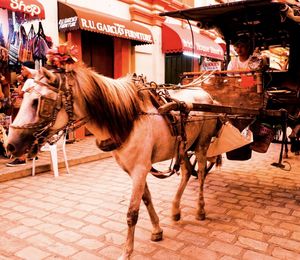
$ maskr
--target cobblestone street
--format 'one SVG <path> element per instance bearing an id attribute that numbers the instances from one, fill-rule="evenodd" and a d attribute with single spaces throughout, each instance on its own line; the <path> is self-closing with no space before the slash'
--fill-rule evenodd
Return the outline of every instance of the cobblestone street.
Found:
<path id="1" fill-rule="evenodd" d="M 157 179 L 152 176 L 148 177 L 149 186 L 164 232 L 164 240 L 160 242 L 150 242 L 151 224 L 144 205 L 141 206 L 140 214 L 135 236 L 135 249 L 132 259 L 136 260 L 141 259 L 201 259 L 205 260 L 220 259 L 224 260 L 237 259 L 300 259 L 300 158 L 291 155 L 289 161 L 292 167 L 291 171 L 284 171 L 269 164 L 278 160 L 279 145 L 272 144 L 267 154 L 253 153 L 251 161 L 229 161 L 224 159 L 221 169 L 213 169 L 206 179 L 205 192 L 207 219 L 203 222 L 194 220 L 198 186 L 197 180 L 192 177 L 183 196 L 182 205 L 182 220 L 174 223 L 170 217 L 171 203 L 180 178 L 176 175 L 164 180 Z M 122 172 L 112 158 L 73 166 L 69 175 L 61 169 L 59 178 L 54 178 L 51 172 L 44 173 L 0 183 L 0 260 L 25 259 L 31 260 L 38 259 L 117 259 L 121 252 L 127 229 L 126 220 L 127 207 L 131 190 L 131 182 L 126 173 Z M 169 165 L 162 162 L 159 167 Z"/>

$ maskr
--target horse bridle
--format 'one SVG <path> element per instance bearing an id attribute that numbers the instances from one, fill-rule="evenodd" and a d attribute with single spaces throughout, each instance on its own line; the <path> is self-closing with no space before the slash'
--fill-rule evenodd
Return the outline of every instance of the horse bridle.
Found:
<path id="1" fill-rule="evenodd" d="M 46 87 L 56 93 L 57 93 L 56 99 L 49 98 L 45 97 L 39 92 L 32 87 L 25 91 L 29 93 L 33 91 L 37 92 L 39 96 L 38 108 L 37 109 L 39 116 L 42 120 L 36 123 L 31 123 L 20 126 L 16 126 L 12 124 L 10 127 L 16 129 L 34 129 L 34 141 L 33 145 L 41 145 L 46 141 L 51 144 L 53 144 L 57 142 L 63 134 L 64 132 L 73 131 L 88 122 L 88 118 L 82 118 L 78 120 L 75 119 L 73 104 L 73 90 L 72 90 L 75 80 L 73 76 L 72 78 L 71 72 L 67 72 L 63 73 L 59 72 L 55 74 L 59 76 L 59 83 L 57 88 L 48 83 L 44 83 L 40 81 L 42 77 L 38 80 L 33 81 L 38 84 Z M 50 131 L 51 127 L 55 124 L 57 118 L 58 112 L 62 109 L 60 108 L 64 108 L 68 116 L 68 123 L 64 126 L 52 132 L 52 135 L 57 135 L 47 140 L 47 135 Z"/>

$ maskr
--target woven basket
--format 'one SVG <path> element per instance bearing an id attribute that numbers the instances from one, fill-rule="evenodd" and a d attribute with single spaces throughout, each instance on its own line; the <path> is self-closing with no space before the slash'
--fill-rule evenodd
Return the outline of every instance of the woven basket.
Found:
<path id="1" fill-rule="evenodd" d="M 267 126 L 262 123 L 258 122 L 256 122 L 250 126 L 250 129 L 253 133 L 253 142 L 250 146 L 252 150 L 261 153 L 266 153 L 270 145 L 270 144 L 273 140 L 275 135 L 275 131 L 270 127 Z"/>

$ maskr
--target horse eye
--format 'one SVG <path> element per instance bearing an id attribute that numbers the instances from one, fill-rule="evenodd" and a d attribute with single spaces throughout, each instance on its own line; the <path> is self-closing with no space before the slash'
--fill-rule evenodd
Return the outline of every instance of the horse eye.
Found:
<path id="1" fill-rule="evenodd" d="M 39 99 L 37 98 L 35 99 L 34 99 L 32 103 L 32 107 L 35 109 L 37 109 L 39 101 Z"/>

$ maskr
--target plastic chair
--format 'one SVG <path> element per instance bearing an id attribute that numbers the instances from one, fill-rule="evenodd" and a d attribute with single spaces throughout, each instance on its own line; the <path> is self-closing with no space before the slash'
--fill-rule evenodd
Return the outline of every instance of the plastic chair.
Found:
<path id="1" fill-rule="evenodd" d="M 62 149 L 64 158 L 65 166 L 68 174 L 70 173 L 69 168 L 66 151 L 66 145 L 67 133 L 64 133 L 62 137 L 54 144 L 53 145 L 47 144 L 41 148 L 41 151 L 48 151 L 50 152 L 51 160 L 51 168 L 54 174 L 54 177 L 58 177 L 59 176 L 58 165 L 58 159 L 57 154 L 60 149 Z M 35 176 L 35 163 L 36 159 L 34 158 L 32 161 L 32 176 Z"/>

